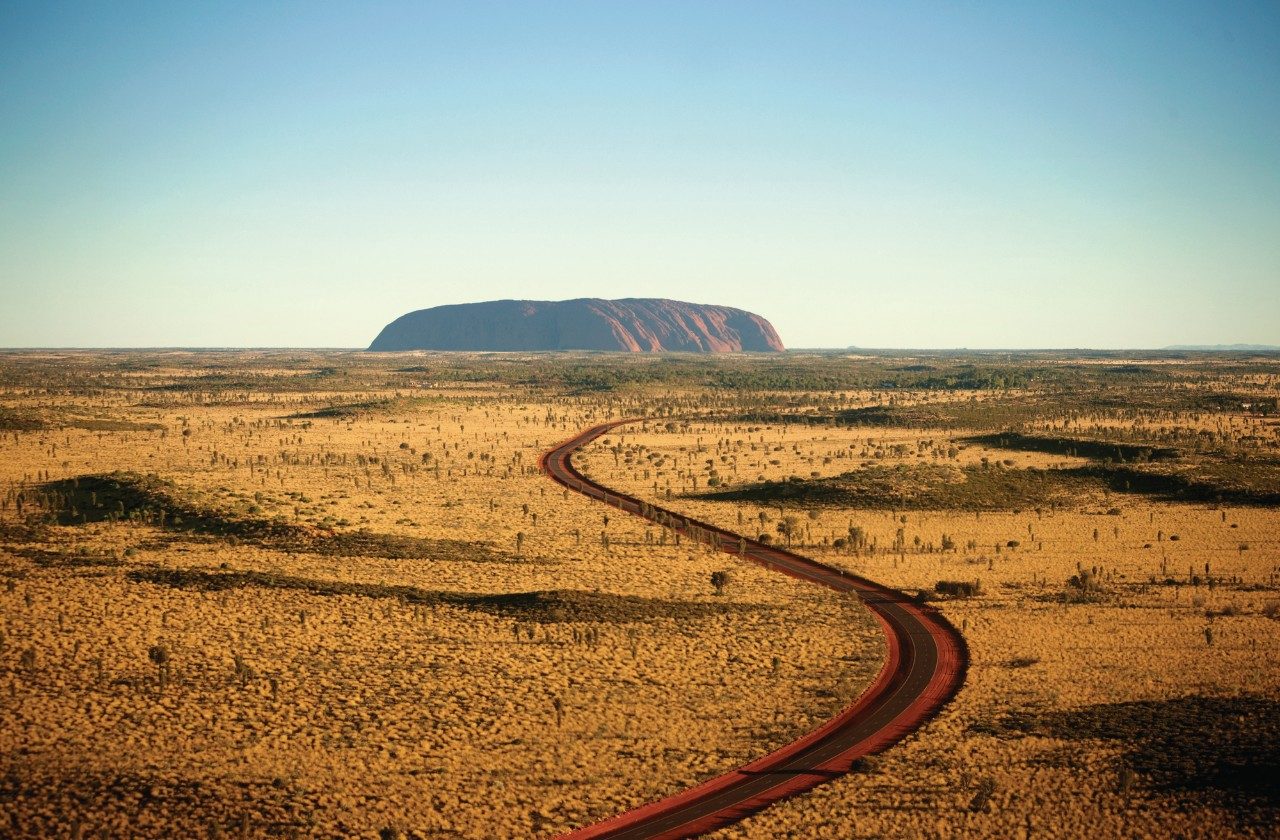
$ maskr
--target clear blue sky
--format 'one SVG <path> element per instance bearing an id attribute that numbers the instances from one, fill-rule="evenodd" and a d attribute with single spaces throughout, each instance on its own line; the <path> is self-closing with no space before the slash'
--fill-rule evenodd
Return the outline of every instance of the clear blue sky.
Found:
<path id="1" fill-rule="evenodd" d="M 1280 342 L 1280 3 L 695 3 L 128 3 L 5 2 L 0 5 L 0 346 L 364 346 L 394 316 L 433 305 L 485 299 L 656 296 L 740 306 L 770 317 L 789 346 L 1148 347 L 1173 343 Z"/>

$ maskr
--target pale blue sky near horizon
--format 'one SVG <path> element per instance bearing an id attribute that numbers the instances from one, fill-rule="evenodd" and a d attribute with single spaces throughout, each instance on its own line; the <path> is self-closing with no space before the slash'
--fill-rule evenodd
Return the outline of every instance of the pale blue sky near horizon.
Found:
<path id="1" fill-rule="evenodd" d="M 742 307 L 770 318 L 789 347 L 1159 347 L 1173 344 L 1280 343 L 1280 3 L 744 3 L 0 3 L 0 19 L 0 346 L 364 346 L 395 316 L 428 306 L 503 298 L 664 297 Z"/>

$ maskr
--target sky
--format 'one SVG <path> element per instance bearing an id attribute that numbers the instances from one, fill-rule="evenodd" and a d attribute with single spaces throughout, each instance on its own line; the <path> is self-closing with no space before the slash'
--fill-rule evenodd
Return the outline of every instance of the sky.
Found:
<path id="1" fill-rule="evenodd" d="M 0 0 L 0 347 L 361 347 L 399 314 L 436 305 L 505 298 L 664 297 L 745 308 L 770 318 L 789 347 L 1158 347 L 1173 344 L 1280 343 L 1280 3 L 729 2 L 71 3 Z"/>

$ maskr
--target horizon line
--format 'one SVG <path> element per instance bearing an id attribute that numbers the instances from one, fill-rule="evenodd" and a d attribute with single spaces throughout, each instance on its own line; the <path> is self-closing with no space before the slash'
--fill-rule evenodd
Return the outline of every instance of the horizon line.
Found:
<path id="1" fill-rule="evenodd" d="M 526 354 L 587 353 L 600 355 L 637 356 L 661 356 L 665 355 L 706 356 L 745 355 L 766 357 L 791 353 L 819 352 L 828 353 L 870 352 L 883 353 L 956 352 L 979 353 L 1024 352 L 1057 353 L 1082 352 L 1129 352 L 1280 353 L 1280 345 L 1252 343 L 1224 343 L 1220 344 L 1170 345 L 1155 347 L 1088 346 L 1062 347 L 1040 346 L 1009 347 L 991 346 L 987 347 L 941 346 L 936 347 L 886 346 L 881 347 L 839 346 L 788 347 L 781 351 L 734 351 L 728 352 L 596 350 L 584 349 L 532 350 L 445 350 L 424 348 L 392 351 L 374 351 L 365 346 L 247 345 L 148 345 L 136 346 L 114 345 L 85 346 L 71 345 L 0 345 L 0 353 L 35 352 L 144 352 L 293 351 L 334 352 L 365 352 L 385 355 L 414 353 L 461 354 Z"/>

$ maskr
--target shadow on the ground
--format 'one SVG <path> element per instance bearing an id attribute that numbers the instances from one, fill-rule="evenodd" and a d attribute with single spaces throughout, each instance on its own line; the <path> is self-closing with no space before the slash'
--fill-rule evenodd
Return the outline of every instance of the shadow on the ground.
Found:
<path id="1" fill-rule="evenodd" d="M 763 611 L 768 607 L 718 600 L 713 602 L 675 601 L 605 593 L 567 590 L 503 593 L 472 593 L 424 590 L 413 586 L 375 584 L 305 578 L 259 571 L 215 571 L 148 567 L 127 572 L 130 581 L 203 591 L 224 591 L 248 588 L 294 590 L 321 596 L 353 596 L 399 600 L 406 605 L 431 606 L 445 605 L 525 621 L 544 623 L 580 622 L 627 623 L 662 619 L 693 620 L 711 616 Z"/>
<path id="2" fill-rule="evenodd" d="M 1187 473 L 1159 472 L 1156 467 L 1095 464 L 1069 468 L 1017 468 L 923 464 L 875 464 L 834 476 L 749 483 L 723 489 L 685 494 L 686 498 L 766 504 L 793 504 L 899 510 L 1018 510 L 1093 499 L 1100 503 L 1107 492 L 1142 496 L 1164 502 L 1200 502 L 1280 508 L 1280 465 L 1258 462 L 1246 464 L 1221 461 L 1202 463 Z"/>
<path id="3" fill-rule="evenodd" d="M 1025 434 L 1007 431 L 961 438 L 963 442 L 979 444 L 983 446 L 1018 451 L 1028 451 L 1091 459 L 1099 461 L 1132 462 L 1141 463 L 1176 459 L 1180 454 L 1178 448 L 1124 443 L 1113 441 Z"/>
<path id="4" fill-rule="evenodd" d="M 326 528 L 266 518 L 249 509 L 235 510 L 217 506 L 209 497 L 156 476 L 125 472 L 85 475 L 45 483 L 23 492 L 31 497 L 24 499 L 44 514 L 33 521 L 73 526 L 106 521 L 130 521 L 162 528 L 167 531 L 241 540 L 279 551 L 313 553 L 331 556 L 359 556 L 398 560 L 460 560 L 476 562 L 516 562 L 520 559 L 498 551 L 488 542 L 432 538 L 373 532 L 366 529 L 337 531 Z"/>
<path id="5" fill-rule="evenodd" d="M 1118 741 L 1124 745 L 1124 761 L 1134 771 L 1147 779 L 1154 789 L 1168 793 L 1207 793 L 1228 803 L 1243 804 L 1249 801 L 1268 810 L 1280 807 L 1280 701 L 1255 697 L 1224 698 L 1192 696 L 1166 701 L 1141 701 L 1094 705 L 1079 710 L 1008 714 L 993 728 L 1000 732 L 1042 735 L 1065 740 L 1098 739 Z"/>

